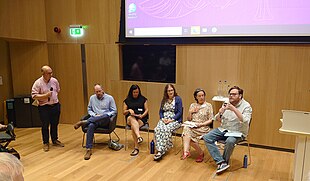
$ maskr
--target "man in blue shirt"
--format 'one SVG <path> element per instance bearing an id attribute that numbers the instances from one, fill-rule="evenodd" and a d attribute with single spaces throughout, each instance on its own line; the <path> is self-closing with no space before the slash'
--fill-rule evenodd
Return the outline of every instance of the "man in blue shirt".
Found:
<path id="1" fill-rule="evenodd" d="M 93 142 L 94 132 L 97 127 L 103 127 L 108 126 L 110 122 L 110 118 L 115 115 L 116 115 L 117 111 L 116 105 L 114 100 L 112 96 L 107 94 L 108 93 L 104 93 L 102 86 L 98 84 L 97 83 L 94 87 L 95 94 L 91 96 L 89 101 L 88 108 L 88 113 L 91 117 L 89 119 L 80 121 L 75 124 L 73 128 L 77 129 L 81 126 L 86 125 L 88 126 L 86 144 L 86 153 L 84 157 L 85 160 L 89 160 L 92 154 L 92 150 Z"/>

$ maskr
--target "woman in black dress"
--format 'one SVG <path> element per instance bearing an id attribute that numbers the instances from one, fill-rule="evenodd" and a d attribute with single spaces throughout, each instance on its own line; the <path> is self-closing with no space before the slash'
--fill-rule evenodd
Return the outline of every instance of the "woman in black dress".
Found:
<path id="1" fill-rule="evenodd" d="M 130 155 L 133 156 L 137 155 L 139 152 L 139 144 L 143 142 L 143 138 L 140 135 L 140 133 L 139 128 L 145 124 L 146 122 L 147 124 L 148 116 L 148 111 L 147 98 L 144 97 L 141 93 L 140 87 L 137 85 L 132 85 L 129 90 L 127 98 L 124 100 L 123 109 L 123 113 L 126 117 L 127 125 L 131 126 L 132 134 L 134 142 L 134 149 L 131 153 Z"/>

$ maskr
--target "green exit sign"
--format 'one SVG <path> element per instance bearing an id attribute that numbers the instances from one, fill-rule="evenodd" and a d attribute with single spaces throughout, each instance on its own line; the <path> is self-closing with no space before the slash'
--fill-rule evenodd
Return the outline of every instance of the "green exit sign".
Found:
<path id="1" fill-rule="evenodd" d="M 84 32 L 83 28 L 81 27 L 82 28 L 78 27 L 70 27 L 70 36 L 75 37 L 79 37 L 83 36 Z"/>

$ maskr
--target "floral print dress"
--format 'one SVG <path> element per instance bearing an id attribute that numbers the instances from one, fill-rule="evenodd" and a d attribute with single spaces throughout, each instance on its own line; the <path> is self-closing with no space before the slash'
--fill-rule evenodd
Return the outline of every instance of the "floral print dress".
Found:
<path id="1" fill-rule="evenodd" d="M 154 130 L 155 140 L 155 144 L 157 151 L 165 153 L 167 151 L 171 148 L 173 147 L 172 138 L 172 133 L 179 128 L 180 128 L 181 125 L 182 124 L 177 121 L 176 120 L 170 123 L 166 124 L 160 119 L 157 125 Z M 175 100 L 174 98 L 172 102 L 167 101 L 163 106 L 163 110 L 164 112 L 163 114 L 165 119 L 172 119 L 175 115 L 174 111 L 175 109 Z"/>
<path id="2" fill-rule="evenodd" d="M 190 109 L 197 107 L 199 108 L 198 112 L 192 114 L 192 120 L 190 121 L 197 123 L 202 123 L 213 118 L 213 112 L 212 105 L 209 103 L 205 102 L 201 105 L 197 103 L 193 103 L 190 105 Z M 210 131 L 210 127 L 208 126 L 204 126 L 196 128 L 191 128 L 187 126 L 185 126 L 183 130 L 182 136 L 186 135 L 186 136 L 190 137 L 192 141 L 197 142 L 199 142 L 201 136 L 202 136 Z"/>

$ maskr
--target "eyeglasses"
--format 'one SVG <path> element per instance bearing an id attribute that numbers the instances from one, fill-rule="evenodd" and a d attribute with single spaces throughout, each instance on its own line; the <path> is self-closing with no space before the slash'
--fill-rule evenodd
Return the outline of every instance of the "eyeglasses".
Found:
<path id="1" fill-rule="evenodd" d="M 233 96 L 240 95 L 238 93 L 229 93 L 229 96 Z"/>
<path id="2" fill-rule="evenodd" d="M 173 89 L 168 89 L 167 92 L 173 92 L 175 90 Z"/>

